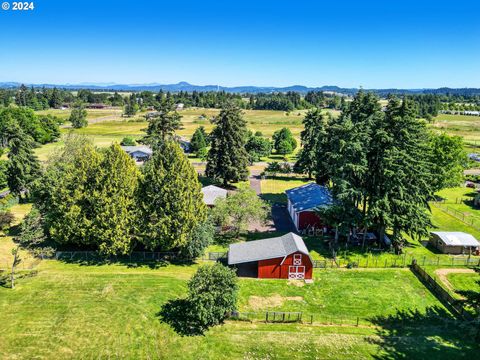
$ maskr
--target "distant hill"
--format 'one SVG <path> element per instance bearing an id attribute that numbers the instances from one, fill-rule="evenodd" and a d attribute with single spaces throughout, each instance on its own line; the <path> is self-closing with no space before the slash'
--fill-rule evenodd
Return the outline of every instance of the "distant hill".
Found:
<path id="1" fill-rule="evenodd" d="M 247 86 L 227 87 L 216 85 L 194 85 L 187 82 L 180 82 L 176 84 L 160 84 L 156 83 L 146 84 L 118 84 L 110 83 L 104 84 L 92 83 L 70 84 L 24 84 L 28 86 L 52 88 L 54 87 L 72 90 L 88 89 L 94 91 L 150 91 L 157 92 L 160 90 L 174 92 L 185 91 L 189 92 L 196 91 L 200 92 L 213 91 L 221 91 L 244 94 L 251 93 L 262 93 L 285 92 L 292 91 L 301 93 L 305 93 L 309 91 L 324 91 L 348 95 L 354 95 L 358 90 L 358 88 L 343 88 L 335 86 L 308 87 L 300 85 L 296 85 L 285 87 L 269 87 Z M 389 94 L 446 94 L 469 95 L 480 95 L 480 88 L 452 88 L 445 87 L 436 89 L 398 89 L 394 88 L 388 89 L 364 89 L 367 91 L 372 91 L 382 96 Z M 0 82 L 0 88 L 18 88 L 22 83 L 14 82 Z"/>

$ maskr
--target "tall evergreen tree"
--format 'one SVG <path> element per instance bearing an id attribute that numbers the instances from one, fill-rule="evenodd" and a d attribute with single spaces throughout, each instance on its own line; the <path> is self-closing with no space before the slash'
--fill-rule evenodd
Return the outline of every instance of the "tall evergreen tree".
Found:
<path id="1" fill-rule="evenodd" d="M 17 133 L 9 142 L 9 148 L 7 170 L 7 181 L 10 191 L 21 198 L 23 191 L 29 191 L 33 183 L 40 175 L 40 165 L 38 160 L 33 151 L 33 141 L 31 137 L 27 135 L 20 129 L 18 129 Z"/>
<path id="2" fill-rule="evenodd" d="M 177 112 L 173 110 L 171 106 L 166 104 L 161 104 L 157 109 L 157 113 L 153 116 L 148 119 L 148 124 L 146 140 L 148 142 L 152 145 L 157 145 L 160 143 L 173 139 L 175 135 L 175 131 L 181 128 L 181 120 L 182 116 Z"/>
<path id="3" fill-rule="evenodd" d="M 205 149 L 207 146 L 207 142 L 205 136 L 205 130 L 203 126 L 201 126 L 196 129 L 191 139 L 191 151 L 195 153 L 198 153 L 201 149 Z"/>
<path id="4" fill-rule="evenodd" d="M 139 196 L 138 200 L 140 231 L 144 244 L 151 249 L 170 250 L 176 248 L 184 248 L 186 243 L 189 239 L 194 228 L 206 219 L 206 210 L 197 173 L 177 143 L 168 140 L 159 144 L 158 148 L 143 168 L 143 176 L 140 182 Z"/>
<path id="5" fill-rule="evenodd" d="M 246 123 L 242 116 L 240 108 L 237 106 L 229 103 L 223 108 L 218 116 L 212 121 L 216 126 L 213 130 L 210 136 L 211 140 L 211 147 L 208 154 L 206 170 L 206 175 L 211 178 L 221 180 L 225 186 L 230 182 L 235 182 L 247 179 L 248 173 L 248 154 L 245 148 L 246 137 L 247 135 Z"/>
<path id="6" fill-rule="evenodd" d="M 137 105 L 136 94 L 134 93 L 132 93 L 128 100 L 126 102 L 124 110 L 124 115 L 129 117 L 133 116 L 138 112 L 139 108 L 138 103 Z"/>
<path id="7" fill-rule="evenodd" d="M 87 112 L 83 105 L 79 103 L 72 108 L 69 120 L 71 123 L 73 128 L 77 128 L 76 129 L 85 127 L 88 125 L 87 116 Z"/>
<path id="8" fill-rule="evenodd" d="M 431 173 L 430 150 L 429 134 L 424 121 L 416 119 L 415 103 L 404 98 L 402 102 L 395 98 L 390 98 L 385 115 L 385 119 L 376 123 L 372 132 L 372 148 L 369 155 L 369 174 L 367 215 L 375 226 L 381 239 L 387 228 L 391 228 L 393 232 L 393 239 L 397 247 L 401 248 L 401 232 L 411 235 L 426 236 L 431 226 L 428 201 L 433 194 L 434 188 L 432 182 L 435 175 Z"/>
<path id="9" fill-rule="evenodd" d="M 102 153 L 102 159 L 97 177 L 96 190 L 92 194 L 92 200 L 95 206 L 95 216 L 92 220 L 93 225 L 91 231 L 96 235 L 96 242 L 101 252 L 108 254 L 126 254 L 133 248 L 136 223 L 135 215 L 136 211 L 136 200 L 135 196 L 138 186 L 139 172 L 135 163 L 129 155 L 117 144 L 113 144 Z"/>
<path id="10" fill-rule="evenodd" d="M 324 159 L 325 144 L 327 143 L 327 122 L 326 117 L 322 114 L 321 110 L 316 108 L 308 112 L 303 120 L 304 129 L 300 135 L 302 147 L 299 153 L 297 161 L 295 165 L 295 171 L 302 173 L 307 173 L 310 179 L 313 174 L 319 172 L 319 175 L 325 173 L 324 169 L 318 168 L 323 165 Z M 320 165 L 316 163 L 320 161 Z"/>
<path id="11" fill-rule="evenodd" d="M 65 148 L 50 161 L 45 174 L 35 190 L 35 202 L 44 216 L 46 226 L 53 240 L 61 244 L 66 243 L 96 247 L 104 254 L 126 254 L 132 249 L 135 231 L 136 217 L 135 195 L 137 187 L 139 172 L 134 162 L 116 143 L 100 153 L 90 142 L 77 138 L 67 139 Z"/>

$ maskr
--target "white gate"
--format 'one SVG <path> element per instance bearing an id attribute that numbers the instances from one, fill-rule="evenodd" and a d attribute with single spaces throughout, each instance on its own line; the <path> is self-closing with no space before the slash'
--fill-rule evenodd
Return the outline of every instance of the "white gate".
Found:
<path id="1" fill-rule="evenodd" d="M 305 277 L 305 266 L 289 266 L 289 274 L 288 278 L 291 279 L 304 279 Z"/>

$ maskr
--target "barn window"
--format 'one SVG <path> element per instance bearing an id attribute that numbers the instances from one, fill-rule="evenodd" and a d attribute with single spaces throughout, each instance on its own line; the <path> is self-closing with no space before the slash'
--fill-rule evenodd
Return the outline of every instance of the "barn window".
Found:
<path id="1" fill-rule="evenodd" d="M 294 254 L 293 266 L 294 265 L 301 265 L 302 261 L 302 255 L 300 254 Z"/>

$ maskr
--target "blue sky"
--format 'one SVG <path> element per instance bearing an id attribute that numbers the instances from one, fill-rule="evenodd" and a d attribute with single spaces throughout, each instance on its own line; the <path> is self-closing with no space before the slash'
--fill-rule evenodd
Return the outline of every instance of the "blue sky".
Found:
<path id="1" fill-rule="evenodd" d="M 480 87 L 480 0 L 438 1 L 425 0 L 343 1 L 300 1 L 268 0 L 216 1 L 204 0 L 175 2 L 171 1 L 120 0 L 112 1 L 74 0 L 70 1 L 34 0 L 35 10 L 27 12 L 0 11 L 0 29 L 2 49 L 0 53 L 0 81 L 14 81 L 32 83 L 174 83 L 182 81 L 198 84 L 286 86 L 296 84 L 311 86 L 333 85 L 364 88 Z"/>

